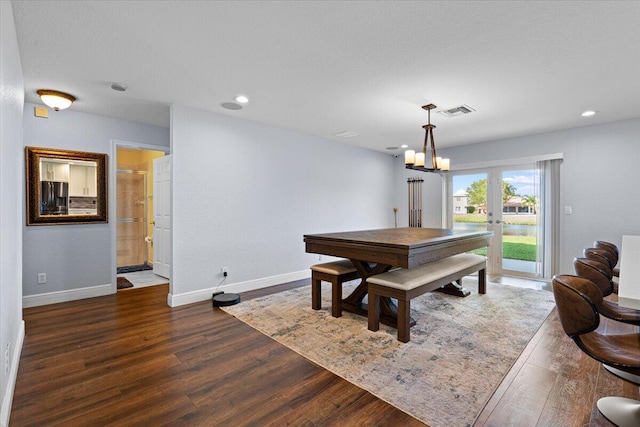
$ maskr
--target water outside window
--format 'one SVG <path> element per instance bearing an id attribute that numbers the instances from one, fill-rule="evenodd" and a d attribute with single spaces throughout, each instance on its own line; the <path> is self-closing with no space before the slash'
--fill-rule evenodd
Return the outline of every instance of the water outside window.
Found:
<path id="1" fill-rule="evenodd" d="M 537 215 L 539 184 L 538 174 L 534 168 L 521 168 L 517 169 L 495 168 L 483 172 L 467 174 L 457 174 L 452 177 L 452 214 L 453 228 L 471 230 L 494 230 L 494 237 L 491 247 L 476 251 L 476 253 L 489 256 L 492 273 L 499 274 L 508 274 L 531 277 L 536 275 L 538 264 L 538 222 Z"/>

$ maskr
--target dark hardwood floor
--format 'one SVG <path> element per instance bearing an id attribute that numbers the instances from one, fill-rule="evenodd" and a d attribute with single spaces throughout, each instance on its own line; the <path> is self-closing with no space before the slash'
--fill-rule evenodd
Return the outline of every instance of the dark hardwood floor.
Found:
<path id="1" fill-rule="evenodd" d="M 21 357 L 10 422 L 11 426 L 159 425 L 220 426 L 267 425 L 320 426 L 407 426 L 423 424 L 354 385 L 321 368 L 206 302 L 171 309 L 166 305 L 167 285 L 124 290 L 115 295 L 25 309 L 26 335 Z M 554 311 L 522 354 L 476 422 L 476 426 L 611 426 L 595 408 L 595 401 L 604 394 L 639 398 L 638 387 L 617 378 L 582 353 L 562 331 Z M 243 294 L 243 299 L 308 284 L 308 280 Z M 627 325 L 604 321 L 601 328 L 608 333 L 634 331 Z"/>

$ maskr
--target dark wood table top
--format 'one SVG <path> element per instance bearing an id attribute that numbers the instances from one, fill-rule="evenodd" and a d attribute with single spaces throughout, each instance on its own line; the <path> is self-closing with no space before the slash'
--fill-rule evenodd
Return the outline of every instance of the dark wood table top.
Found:
<path id="1" fill-rule="evenodd" d="M 394 267 L 408 268 L 421 264 L 482 247 L 487 247 L 494 232 L 488 231 L 472 232 L 464 230 L 428 228 L 391 228 L 383 229 L 304 235 L 306 252 L 323 254 L 357 260 L 387 264 Z"/>

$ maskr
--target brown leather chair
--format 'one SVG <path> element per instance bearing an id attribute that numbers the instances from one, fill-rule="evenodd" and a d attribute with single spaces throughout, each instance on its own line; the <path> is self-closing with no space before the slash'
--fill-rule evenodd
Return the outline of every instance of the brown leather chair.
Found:
<path id="1" fill-rule="evenodd" d="M 608 251 L 615 255 L 616 263 L 612 269 L 613 276 L 619 277 L 619 268 L 614 268 L 617 263 L 620 255 L 618 247 L 614 244 L 609 242 L 601 241 L 594 241 L 594 247 L 598 249 L 603 249 Z"/>
<path id="2" fill-rule="evenodd" d="M 595 331 L 599 327 L 600 317 L 596 306 L 602 302 L 602 294 L 596 285 L 589 280 L 574 276 L 560 275 L 553 278 L 552 285 L 558 313 L 563 329 L 568 336 L 572 338 L 581 350 L 591 357 L 598 361 L 633 375 L 640 375 L 640 334 L 636 333 L 619 335 L 603 335 Z M 598 410 L 608 419 L 620 427 L 640 427 L 640 401 L 621 397 L 603 397 L 597 401 Z"/>
<path id="3" fill-rule="evenodd" d="M 587 279 L 594 283 L 600 291 L 603 297 L 610 295 L 613 291 L 614 286 L 611 280 L 611 272 L 609 268 L 600 262 L 587 258 L 574 258 L 574 268 L 577 276 Z M 592 301 L 596 306 L 600 314 L 611 319 L 622 322 L 640 326 L 640 311 L 628 308 L 621 307 L 616 303 L 602 298 L 600 303 Z"/>
<path id="4" fill-rule="evenodd" d="M 618 247 L 614 244 L 609 242 L 597 240 L 595 241 L 594 242 L 594 247 L 602 249 L 606 249 L 612 251 L 615 255 L 619 257 L 619 251 Z"/>
<path id="5" fill-rule="evenodd" d="M 583 252 L 584 257 L 593 259 L 602 262 L 606 263 L 612 270 L 616 265 L 618 261 L 618 257 L 608 250 L 604 249 L 594 248 L 585 248 Z"/>

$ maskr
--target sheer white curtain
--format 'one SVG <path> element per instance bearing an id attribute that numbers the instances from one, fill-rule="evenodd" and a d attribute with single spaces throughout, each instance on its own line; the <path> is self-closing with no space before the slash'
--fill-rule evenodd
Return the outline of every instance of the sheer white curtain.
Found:
<path id="1" fill-rule="evenodd" d="M 563 159 L 549 159 L 535 162 L 539 185 L 538 192 L 538 205 L 536 210 L 537 220 L 541 226 L 537 227 L 538 250 L 536 268 L 536 275 L 543 278 L 550 279 L 553 275 L 558 273 L 559 267 L 559 252 L 560 192 L 560 166 Z"/>

